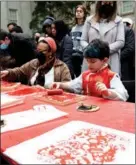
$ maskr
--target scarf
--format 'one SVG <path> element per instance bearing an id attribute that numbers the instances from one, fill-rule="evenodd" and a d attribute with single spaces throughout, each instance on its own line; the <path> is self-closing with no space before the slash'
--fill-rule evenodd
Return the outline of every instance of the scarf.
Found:
<path id="1" fill-rule="evenodd" d="M 49 72 L 49 71 L 53 66 L 56 59 L 54 55 L 48 62 L 39 67 L 38 72 L 38 74 L 34 83 L 34 85 L 39 85 L 44 86 L 45 82 L 45 74 Z"/>

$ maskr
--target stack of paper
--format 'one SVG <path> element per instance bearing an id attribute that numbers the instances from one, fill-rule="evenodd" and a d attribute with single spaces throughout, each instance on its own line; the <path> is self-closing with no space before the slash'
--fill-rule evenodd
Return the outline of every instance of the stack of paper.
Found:
<path id="1" fill-rule="evenodd" d="M 21 98 L 13 97 L 6 94 L 1 94 L 1 108 L 5 108 L 16 105 L 23 103 L 23 99 Z"/>
<path id="2" fill-rule="evenodd" d="M 5 122 L 5 126 L 2 128 L 1 129 L 1 133 L 8 131 L 15 130 L 23 128 L 37 124 L 48 121 L 61 117 L 68 115 L 68 113 L 63 112 L 50 105 L 38 105 L 33 107 L 35 108 L 32 110 L 28 110 L 21 112 L 14 113 L 6 115 L 3 115 L 1 116 L 2 118 Z"/>

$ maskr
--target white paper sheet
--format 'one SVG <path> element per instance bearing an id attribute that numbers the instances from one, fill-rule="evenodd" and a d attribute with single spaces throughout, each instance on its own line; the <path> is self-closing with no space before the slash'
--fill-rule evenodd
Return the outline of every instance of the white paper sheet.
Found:
<path id="1" fill-rule="evenodd" d="M 24 97 L 20 97 L 10 96 L 6 94 L 2 93 L 1 94 L 1 109 L 9 107 L 23 103 L 24 101 L 23 102 Z"/>
<path id="2" fill-rule="evenodd" d="M 1 133 L 12 130 L 14 130 L 18 129 L 23 128 L 37 124 L 48 121 L 64 116 L 69 115 L 66 113 L 61 111 L 50 105 L 46 105 L 47 104 L 43 105 L 34 106 L 34 108 L 33 110 L 29 110 L 21 112 L 14 113 L 6 115 L 2 115 L 1 117 L 5 122 L 5 126 L 1 128 Z M 44 107 L 45 106 L 45 109 Z"/>
<path id="3" fill-rule="evenodd" d="M 104 127 L 99 126 L 84 122 L 80 121 L 72 121 L 51 131 L 41 135 L 37 137 L 14 146 L 7 149 L 4 154 L 8 156 L 20 164 L 131 164 L 135 163 L 135 135 L 133 134 L 120 131 Z M 110 149 L 117 149 L 114 154 Z M 86 134 L 86 131 L 91 131 L 91 134 Z M 105 161 L 112 158 L 114 159 L 107 162 Z M 104 161 L 102 161 L 104 156 Z M 107 157 L 106 155 L 107 152 Z"/>

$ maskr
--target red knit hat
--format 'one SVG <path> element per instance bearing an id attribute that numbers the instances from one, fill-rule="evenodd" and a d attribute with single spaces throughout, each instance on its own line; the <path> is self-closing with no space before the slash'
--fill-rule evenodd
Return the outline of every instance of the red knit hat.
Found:
<path id="1" fill-rule="evenodd" d="M 40 37 L 39 41 L 43 40 L 48 43 L 48 44 L 50 47 L 53 53 L 55 53 L 57 49 L 56 43 L 55 42 L 53 38 L 49 37 Z"/>

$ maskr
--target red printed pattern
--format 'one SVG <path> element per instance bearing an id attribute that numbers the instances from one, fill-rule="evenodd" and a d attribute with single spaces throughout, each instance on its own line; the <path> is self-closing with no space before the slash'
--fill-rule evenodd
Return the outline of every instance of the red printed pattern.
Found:
<path id="1" fill-rule="evenodd" d="M 46 90 L 41 88 L 35 87 L 23 87 L 22 89 L 18 89 L 7 93 L 10 95 L 16 96 L 20 96 L 23 95 L 24 96 L 25 95 L 37 93 L 41 92 L 45 92 Z"/>
<path id="2" fill-rule="evenodd" d="M 46 94 L 45 98 L 43 97 L 37 99 L 39 99 L 43 101 L 45 100 L 45 101 L 56 104 L 61 105 L 66 105 L 80 101 L 86 99 L 86 97 L 81 95 L 78 95 L 70 93 L 63 92 L 63 94 L 61 95 L 57 95 L 47 96 Z"/>
<path id="3" fill-rule="evenodd" d="M 82 129 L 73 136 L 67 140 L 61 141 L 54 145 L 52 145 L 43 149 L 38 150 L 38 159 L 45 163 L 64 164 L 98 164 L 111 163 L 116 157 L 117 151 L 119 150 L 123 152 L 126 149 L 123 142 L 127 140 L 114 135 L 101 133 L 102 132 L 98 130 L 88 129 Z M 128 138 L 127 141 L 129 141 Z M 119 145 L 118 143 L 119 140 Z"/>
<path id="4" fill-rule="evenodd" d="M 16 89 L 20 88 L 20 83 L 13 82 L 11 83 L 12 82 L 1 81 L 1 92 L 5 92 L 12 91 Z"/>
<path id="5" fill-rule="evenodd" d="M 12 86 L 16 84 L 17 83 L 13 82 L 1 81 L 1 86 L 8 87 Z"/>

